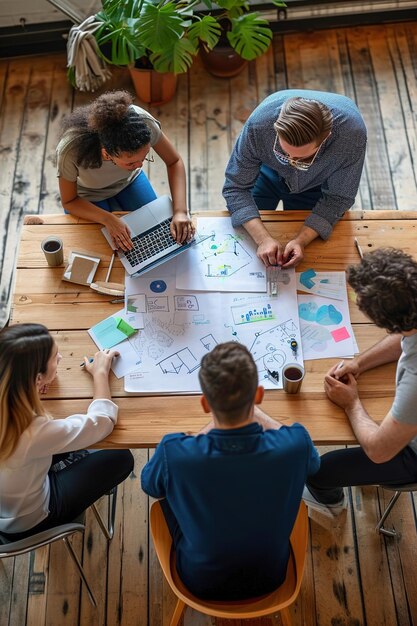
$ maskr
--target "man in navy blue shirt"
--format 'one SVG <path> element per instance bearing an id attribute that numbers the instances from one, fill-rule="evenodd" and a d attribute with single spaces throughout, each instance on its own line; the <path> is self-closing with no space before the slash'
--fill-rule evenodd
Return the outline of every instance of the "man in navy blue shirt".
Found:
<path id="1" fill-rule="evenodd" d="M 228 342 L 217 346 L 202 359 L 199 377 L 203 394 L 201 401 L 204 412 L 212 414 L 212 420 L 196 437 L 181 433 L 166 435 L 143 470 L 141 478 L 143 491 L 156 498 L 164 498 L 161 503 L 175 546 L 178 572 L 183 582 L 194 595 L 207 599 L 236 600 L 267 594 L 281 585 L 285 578 L 290 549 L 289 539 L 297 514 L 306 478 L 319 469 L 319 457 L 305 428 L 298 424 L 287 427 L 273 420 L 259 409 L 264 391 L 258 384 L 257 368 L 247 348 L 235 342 Z"/>
<path id="2" fill-rule="evenodd" d="M 328 239 L 335 224 L 354 203 L 359 185 L 365 157 L 367 133 L 363 119 L 355 103 L 344 95 L 308 90 L 284 90 L 272 94 L 259 104 L 247 120 L 236 142 L 226 169 L 223 193 L 234 227 L 243 226 L 258 246 L 257 254 L 266 266 L 280 264 L 286 267 L 294 266 L 302 260 L 305 247 L 317 237 Z M 258 209 L 275 210 L 281 199 L 286 210 L 311 210 L 299 231 L 284 247 L 270 235 L 261 221 Z"/>

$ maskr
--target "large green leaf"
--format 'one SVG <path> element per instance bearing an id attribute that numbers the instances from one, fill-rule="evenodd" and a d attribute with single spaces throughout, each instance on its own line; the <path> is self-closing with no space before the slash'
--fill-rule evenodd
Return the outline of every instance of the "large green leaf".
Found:
<path id="1" fill-rule="evenodd" d="M 103 11 L 108 17 L 114 21 L 121 21 L 129 17 L 138 17 L 140 13 L 143 0 L 102 0 Z"/>
<path id="2" fill-rule="evenodd" d="M 95 34 L 96 39 L 103 57 L 107 62 L 117 65 L 127 65 L 135 62 L 136 59 L 142 56 L 146 51 L 128 21 L 116 22 L 106 19 L 102 24 Z M 107 53 L 107 43 L 110 47 L 111 55 Z M 98 14 L 97 21 L 101 21 Z"/>
<path id="3" fill-rule="evenodd" d="M 191 25 L 188 30 L 188 38 L 196 45 L 198 45 L 198 41 L 200 40 L 206 43 L 209 49 L 213 49 L 218 42 L 221 32 L 221 26 L 215 18 L 209 15 L 205 15 L 201 20 L 198 20 Z"/>
<path id="4" fill-rule="evenodd" d="M 155 70 L 159 72 L 173 72 L 177 74 L 186 72 L 192 64 L 194 57 L 197 53 L 197 48 L 191 41 L 185 38 L 182 38 L 176 42 L 171 50 L 166 50 L 151 54 L 150 59 Z"/>
<path id="5" fill-rule="evenodd" d="M 252 60 L 260 56 L 267 51 L 272 39 L 272 32 L 268 25 L 268 21 L 259 17 L 259 13 L 248 13 L 232 20 L 232 30 L 226 34 L 230 44 L 241 57 L 247 60 Z"/>
<path id="6" fill-rule="evenodd" d="M 168 49 L 172 46 L 183 36 L 184 30 L 184 23 L 183 19 L 176 9 L 175 2 L 170 2 L 162 6 L 157 6 L 149 3 L 144 6 L 141 14 L 137 21 L 135 29 L 138 36 L 142 44 L 147 48 L 153 52 L 162 52 Z"/>

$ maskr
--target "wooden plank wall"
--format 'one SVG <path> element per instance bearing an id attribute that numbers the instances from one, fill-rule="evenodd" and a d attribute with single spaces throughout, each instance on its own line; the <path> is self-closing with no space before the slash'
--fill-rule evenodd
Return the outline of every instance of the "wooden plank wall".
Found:
<path id="1" fill-rule="evenodd" d="M 180 77 L 177 95 L 171 103 L 151 110 L 182 154 L 188 168 L 189 204 L 193 211 L 224 208 L 221 192 L 225 163 L 243 123 L 256 104 L 274 90 L 300 87 L 342 92 L 355 99 L 363 112 L 369 131 L 369 144 L 365 168 L 355 208 L 417 210 L 417 22 L 276 36 L 271 50 L 237 77 L 226 80 L 209 77 L 197 60 L 189 74 Z M 136 470 L 119 491 L 116 536 L 107 547 L 91 514 L 87 514 L 88 532 L 83 543 L 80 537 L 75 543 L 99 600 L 98 611 L 93 610 L 62 545 L 41 549 L 36 554 L 0 561 L 0 625 L 102 626 L 159 626 L 167 623 L 175 601 L 164 583 L 149 538 L 148 519 L 149 501 L 140 491 L 139 474 L 151 451 L 135 450 Z M 350 490 L 348 512 L 333 522 L 315 513 L 311 519 L 308 563 L 300 596 L 292 611 L 295 626 L 415 626 L 417 622 L 417 601 L 415 567 L 417 552 L 415 513 L 416 496 L 402 495 L 390 519 L 402 534 L 401 540 L 384 539 L 374 533 L 375 522 L 389 495 L 372 488 Z M 0 226 L 1 324 L 5 324 L 18 235 L 24 213 L 61 212 L 53 161 L 62 116 L 74 106 L 90 101 L 91 94 L 74 93 L 67 82 L 63 55 L 0 60 Z M 156 161 L 147 171 L 158 193 L 168 191 L 164 167 Z M 187 610 L 184 626 L 208 626 L 212 620 Z M 117 70 L 108 88 L 130 87 L 128 76 L 123 70 Z M 256 626 L 279 624 L 279 618 L 256 621 Z M 222 626 L 233 624 L 218 620 Z"/>

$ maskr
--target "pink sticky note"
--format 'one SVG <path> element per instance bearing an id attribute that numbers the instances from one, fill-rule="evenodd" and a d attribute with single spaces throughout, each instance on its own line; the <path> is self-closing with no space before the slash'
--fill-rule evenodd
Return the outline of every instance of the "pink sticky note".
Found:
<path id="1" fill-rule="evenodd" d="M 350 338 L 350 335 L 346 327 L 343 327 L 330 332 L 336 342 L 339 342 L 344 340 Z"/>

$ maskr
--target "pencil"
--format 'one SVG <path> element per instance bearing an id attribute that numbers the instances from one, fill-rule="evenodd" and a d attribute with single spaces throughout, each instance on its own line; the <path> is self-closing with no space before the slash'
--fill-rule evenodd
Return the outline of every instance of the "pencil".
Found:
<path id="1" fill-rule="evenodd" d="M 363 260 L 363 253 L 360 245 L 356 237 L 354 239 L 354 243 L 359 255 L 361 260 Z"/>

